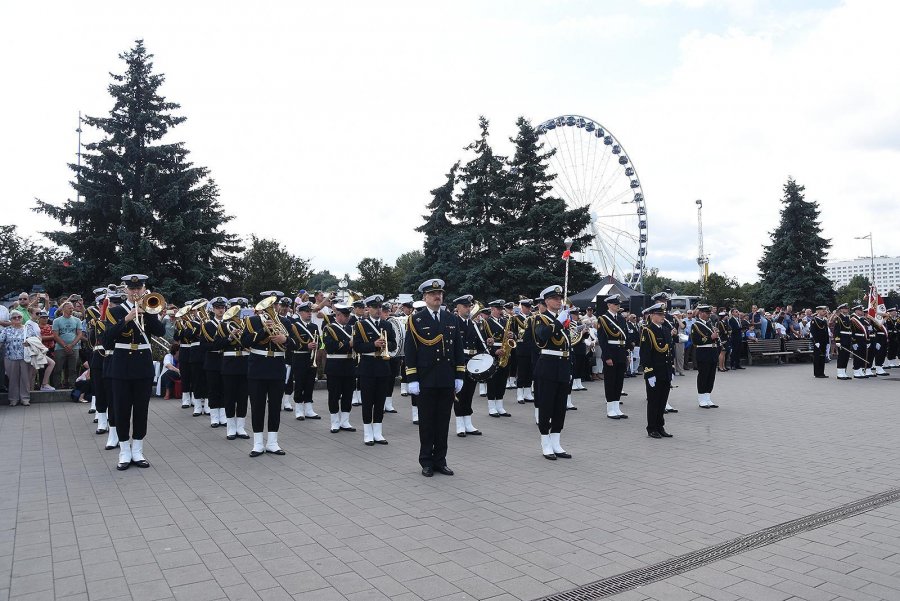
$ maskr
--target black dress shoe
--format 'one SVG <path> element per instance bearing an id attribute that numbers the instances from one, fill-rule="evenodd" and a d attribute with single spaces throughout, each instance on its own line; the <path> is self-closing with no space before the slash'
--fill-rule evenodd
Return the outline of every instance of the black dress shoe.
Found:
<path id="1" fill-rule="evenodd" d="M 409 396 L 408 393 L 401 393 L 401 397 L 405 397 Z"/>
<path id="2" fill-rule="evenodd" d="M 384 412 L 385 413 L 397 413 L 397 410 L 392 409 L 390 410 L 385 409 Z"/>
<path id="3" fill-rule="evenodd" d="M 421 472 L 423 476 L 428 477 L 433 477 L 434 473 L 434 471 L 432 467 L 423 467 Z"/>
<path id="4" fill-rule="evenodd" d="M 302 416 L 296 416 L 296 418 L 295 419 L 299 421 L 305 421 L 305 416 L 300 415 Z"/>
<path id="5" fill-rule="evenodd" d="M 664 438 L 673 437 L 673 435 L 669 434 L 664 428 L 660 428 L 659 430 L 659 434 Z"/>
<path id="6" fill-rule="evenodd" d="M 742 370 L 746 369 L 747 368 L 741 367 L 737 367 L 733 369 Z"/>
<path id="7" fill-rule="evenodd" d="M 720 407 L 716 404 L 712 404 L 708 405 L 708 408 L 718 408 Z"/>
<path id="8" fill-rule="evenodd" d="M 237 437 L 243 439 L 249 439 L 251 435 L 247 434 L 237 434 Z"/>
<path id="9" fill-rule="evenodd" d="M 259 451 L 251 450 L 249 454 L 250 457 L 257 457 L 263 454 L 265 452 L 263 451 Z"/>
<path id="10" fill-rule="evenodd" d="M 492 417 L 499 418 L 500 416 L 500 414 L 498 413 L 489 413 L 489 416 Z"/>
<path id="11" fill-rule="evenodd" d="M 356 432 L 358 430 L 354 427 L 343 427 L 343 426 L 339 428 L 342 431 L 352 432 Z"/>
<path id="12" fill-rule="evenodd" d="M 545 454 L 542 456 L 546 459 L 551 460 L 556 460 L 557 458 L 556 454 L 552 453 L 550 454 Z"/>
<path id="13" fill-rule="evenodd" d="M 279 449 L 272 451 L 268 449 L 265 450 L 265 453 L 277 455 L 281 456 L 286 455 L 286 453 L 283 449 Z"/>
<path id="14" fill-rule="evenodd" d="M 466 433 L 464 432 L 457 432 L 457 436 L 460 437 L 466 437 Z"/>
<path id="15" fill-rule="evenodd" d="M 558 459 L 559 458 L 565 459 L 572 458 L 572 455 L 567 452 L 563 451 L 564 452 L 556 452 L 555 455 Z"/>
<path id="16" fill-rule="evenodd" d="M 571 411 L 578 410 L 578 408 L 574 406 L 570 407 L 566 407 L 567 411 Z"/>
<path id="17" fill-rule="evenodd" d="M 678 410 L 674 408 L 673 408 L 666 410 L 666 413 L 678 413 Z"/>
<path id="18" fill-rule="evenodd" d="M 132 460 L 132 464 L 139 468 L 149 468 L 150 466 L 150 462 L 145 459 L 141 459 L 143 460 Z"/>
<path id="19" fill-rule="evenodd" d="M 226 439 L 229 440 L 234 440 L 238 437 L 237 436 L 236 434 L 232 434 L 230 435 L 226 435 Z"/>
<path id="20" fill-rule="evenodd" d="M 341 432 L 340 431 L 340 428 L 334 428 L 329 431 L 332 433 L 332 434 Z"/>
<path id="21" fill-rule="evenodd" d="M 220 427 L 220 424 L 218 423 L 211 423 L 209 427 L 216 428 Z"/>
<path id="22" fill-rule="evenodd" d="M 628 415 L 624 414 L 622 414 L 618 416 L 620 417 L 618 418 L 623 419 L 628 419 Z"/>
<path id="23" fill-rule="evenodd" d="M 390 443 L 385 439 L 381 439 L 383 440 L 375 440 L 374 442 L 377 444 L 382 445 L 386 445 Z"/>
<path id="24" fill-rule="evenodd" d="M 95 435 L 99 435 L 103 434 L 108 433 L 108 429 L 97 429 L 95 433 L 97 434 Z"/>
<path id="25" fill-rule="evenodd" d="M 504 417 L 509 417 L 512 415 L 507 412 L 502 412 L 504 413 L 498 413 L 499 416 Z"/>
<path id="26" fill-rule="evenodd" d="M 414 420 L 412 423 L 415 425 L 418 425 L 419 424 L 419 420 Z"/>
<path id="27" fill-rule="evenodd" d="M 477 430 L 471 431 L 467 431 L 466 434 L 468 435 L 481 436 L 482 434 L 482 432 L 481 431 L 476 429 Z"/>
<path id="28" fill-rule="evenodd" d="M 306 419 L 311 420 L 317 420 L 321 419 L 321 416 L 319 415 L 315 415 L 311 416 L 305 416 Z"/>
<path id="29" fill-rule="evenodd" d="M 453 470 L 448 467 L 447 465 L 433 468 L 434 472 L 449 476 L 453 476 L 454 474 Z"/>
<path id="30" fill-rule="evenodd" d="M 130 462 L 119 462 L 121 463 L 117 463 L 116 469 L 119 471 L 123 471 L 128 470 L 131 464 Z"/>
<path id="31" fill-rule="evenodd" d="M 616 415 L 612 416 L 608 415 L 606 416 L 610 419 L 614 419 L 616 420 L 620 419 L 620 416 Z"/>
<path id="32" fill-rule="evenodd" d="M 375 443 L 374 440 L 372 441 L 366 441 L 363 443 L 367 446 L 374 446 Z"/>
<path id="33" fill-rule="evenodd" d="M 648 432 L 648 436 L 655 439 L 662 439 L 662 435 L 658 432 L 654 431 L 652 432 Z"/>
<path id="34" fill-rule="evenodd" d="M 284 407 L 282 411 L 289 412 L 293 411 L 293 409 L 286 407 Z"/>
<path id="35" fill-rule="evenodd" d="M 525 404 L 525 400 L 518 400 L 517 403 L 520 404 Z"/>
<path id="36" fill-rule="evenodd" d="M 92 414 L 96 413 L 96 409 L 89 409 L 88 412 L 90 414 Z"/>
<path id="37" fill-rule="evenodd" d="M 622 392 L 621 394 L 620 392 L 620 396 L 628 396 L 628 393 L 626 393 Z"/>
<path id="38" fill-rule="evenodd" d="M 195 412 L 191 415 L 194 417 L 197 417 L 201 415 L 201 413 Z"/>
<path id="39" fill-rule="evenodd" d="M 106 445 L 105 448 L 107 450 L 111 450 L 115 449 L 119 447 L 119 444 L 116 444 L 116 445 L 109 446 L 111 445 Z"/>

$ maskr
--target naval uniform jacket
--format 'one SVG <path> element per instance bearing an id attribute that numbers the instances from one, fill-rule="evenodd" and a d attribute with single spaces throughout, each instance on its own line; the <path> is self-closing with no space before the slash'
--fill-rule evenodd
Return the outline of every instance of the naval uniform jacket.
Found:
<path id="1" fill-rule="evenodd" d="M 229 327 L 224 322 L 220 324 L 219 332 L 213 342 L 213 346 L 215 350 L 221 353 L 221 371 L 223 375 L 240 375 L 247 376 L 248 366 L 248 359 L 249 351 L 242 346 L 240 338 L 234 339 L 229 334 Z"/>
<path id="2" fill-rule="evenodd" d="M 421 388 L 453 388 L 457 379 L 464 379 L 466 359 L 458 317 L 444 310 L 439 311 L 439 324 L 430 310 L 426 308 L 411 315 L 408 324 L 408 332 L 404 345 L 407 379 L 411 382 L 419 382 Z"/>
<path id="3" fill-rule="evenodd" d="M 456 320 L 457 327 L 460 334 L 460 340 L 463 352 L 467 359 L 477 354 L 489 353 L 485 342 L 477 326 L 471 316 L 466 320 L 458 315 L 452 315 Z"/>
<path id="4" fill-rule="evenodd" d="M 627 354 L 627 322 L 623 316 L 619 313 L 612 314 L 608 311 L 599 316 L 597 329 L 598 337 L 598 342 L 602 351 L 602 358 L 604 362 L 609 359 L 616 363 L 625 363 Z"/>
<path id="5" fill-rule="evenodd" d="M 191 345 L 193 333 L 191 324 L 187 319 L 180 318 L 176 322 L 173 340 L 179 343 L 179 362 L 181 365 L 190 362 Z"/>
<path id="6" fill-rule="evenodd" d="M 106 326 L 103 338 L 104 347 L 112 351 L 112 359 L 108 370 L 104 370 L 105 376 L 114 379 L 132 380 L 145 379 L 152 380 L 155 375 L 149 336 L 165 336 L 165 327 L 155 314 L 143 313 L 144 325 L 147 337 L 142 334 L 134 320 L 125 322 L 125 318 L 134 306 L 129 301 L 120 305 L 108 307 L 105 322 Z"/>
<path id="7" fill-rule="evenodd" d="M 555 315 L 548 311 L 537 316 L 534 320 L 534 339 L 537 347 L 540 351 L 534 369 L 534 378 L 561 383 L 570 383 L 572 375 L 572 366 L 569 332 L 558 320 Z"/>
<path id="8" fill-rule="evenodd" d="M 713 328 L 706 322 L 697 317 L 692 324 L 690 335 L 690 340 L 695 349 L 696 359 L 698 362 L 709 363 L 715 363 L 718 361 L 719 345 L 719 340 L 712 340 Z"/>
<path id="9" fill-rule="evenodd" d="M 361 377 L 391 377 L 393 373 L 389 355 L 386 359 L 381 356 L 383 350 L 376 347 L 374 343 L 380 336 L 380 332 L 385 332 L 388 340 L 387 352 L 395 351 L 397 342 L 394 329 L 388 324 L 386 319 L 380 319 L 376 321 L 366 316 L 358 320 L 353 329 L 353 348 L 359 356 L 359 364 L 356 374 Z"/>
<path id="10" fill-rule="evenodd" d="M 672 373 L 670 368 L 672 351 L 672 344 L 671 329 L 666 325 L 657 325 L 650 322 L 642 328 L 640 342 L 640 360 L 645 380 L 656 376 L 658 386 L 671 381 Z"/>
<path id="11" fill-rule="evenodd" d="M 318 344 L 315 350 L 311 351 L 307 346 L 310 342 L 314 342 L 318 343 L 320 334 L 318 326 L 312 322 L 307 323 L 298 318 L 292 321 L 288 329 L 289 335 L 294 341 L 296 347 L 293 352 L 295 360 L 303 362 L 308 366 L 311 366 L 313 354 L 318 350 Z"/>
<path id="12" fill-rule="evenodd" d="M 530 362 L 534 350 L 533 325 L 533 313 L 528 315 L 518 315 L 514 316 L 513 330 L 516 337 L 517 346 L 514 353 L 519 357 L 527 358 Z"/>
<path id="13" fill-rule="evenodd" d="M 814 343 L 819 343 L 821 352 L 825 353 L 825 348 L 829 341 L 828 324 L 827 320 L 821 317 L 815 316 L 812 321 L 810 327 L 810 332 Z"/>
<path id="14" fill-rule="evenodd" d="M 860 318 L 854 314 L 850 319 L 852 338 L 852 344 L 856 345 L 860 345 L 864 348 L 869 342 L 869 332 L 870 326 L 866 323 L 865 318 Z"/>
<path id="15" fill-rule="evenodd" d="M 840 345 L 850 347 L 853 342 L 853 335 L 850 315 L 838 314 L 834 322 L 833 330 L 833 334 L 835 342 Z"/>
<path id="16" fill-rule="evenodd" d="M 351 345 L 353 338 L 351 327 L 349 324 L 342 326 L 335 321 L 323 326 L 322 335 L 326 353 L 326 359 L 324 371 L 327 377 L 355 377 L 356 362 Z"/>
<path id="17" fill-rule="evenodd" d="M 508 318 L 502 316 L 498 319 L 491 316 L 483 317 L 481 323 L 482 333 L 486 341 L 489 337 L 494 339 L 493 347 L 488 349 L 487 353 L 496 357 L 496 353 L 500 350 L 503 344 L 504 334 Z M 510 330 L 512 332 L 512 325 Z"/>
<path id="18" fill-rule="evenodd" d="M 226 336 L 223 330 L 223 322 L 214 317 L 204 323 L 200 333 L 200 341 L 199 348 L 204 357 L 203 364 L 204 370 L 221 371 L 222 367 L 222 355 L 221 346 L 216 344 L 217 339 L 221 339 Z"/>
<path id="19" fill-rule="evenodd" d="M 289 335 L 282 348 L 272 342 L 263 324 L 262 318 L 258 315 L 244 317 L 244 325 L 241 340 L 242 346 L 250 351 L 247 364 L 248 372 L 248 379 L 277 380 L 284 382 L 286 377 L 286 367 L 285 360 L 286 352 L 292 348 L 294 343 Z M 277 316 L 286 332 L 291 324 L 285 317 Z"/>

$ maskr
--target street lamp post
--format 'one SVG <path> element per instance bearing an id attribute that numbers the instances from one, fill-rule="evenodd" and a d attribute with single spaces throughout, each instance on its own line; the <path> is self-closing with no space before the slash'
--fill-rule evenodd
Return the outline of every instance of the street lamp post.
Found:
<path id="1" fill-rule="evenodd" d="M 874 255 L 874 251 L 872 234 L 871 231 L 868 235 L 864 236 L 854 237 L 854 239 L 861 240 L 868 239 L 870 243 L 871 275 L 871 285 L 876 287 L 877 291 L 875 270 Z"/>

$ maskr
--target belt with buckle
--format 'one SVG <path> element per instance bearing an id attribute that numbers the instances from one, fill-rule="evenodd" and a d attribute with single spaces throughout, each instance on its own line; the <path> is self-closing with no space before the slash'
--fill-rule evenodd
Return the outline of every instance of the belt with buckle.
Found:
<path id="1" fill-rule="evenodd" d="M 331 359 L 350 359 L 352 358 L 352 354 L 328 354 L 327 353 L 326 358 Z"/>
<path id="2" fill-rule="evenodd" d="M 557 356 L 561 357 L 566 358 L 570 355 L 568 351 L 544 350 L 542 348 L 541 353 L 543 355 Z"/>
<path id="3" fill-rule="evenodd" d="M 285 353 L 282 351 L 270 351 L 258 349 L 250 349 L 250 353 L 262 356 L 273 357 L 284 357 Z"/>
<path id="4" fill-rule="evenodd" d="M 148 350 L 151 348 L 149 344 L 140 344 L 120 343 L 116 343 L 115 346 L 116 349 L 135 350 Z"/>
<path id="5" fill-rule="evenodd" d="M 223 352 L 223 356 L 228 357 L 240 357 L 246 354 L 246 352 L 241 350 L 237 350 L 239 351 L 225 351 Z"/>

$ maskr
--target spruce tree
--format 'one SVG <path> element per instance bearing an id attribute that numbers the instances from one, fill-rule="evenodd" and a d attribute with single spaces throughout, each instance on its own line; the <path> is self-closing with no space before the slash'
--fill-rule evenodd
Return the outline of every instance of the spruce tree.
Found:
<path id="1" fill-rule="evenodd" d="M 140 39 L 131 50 L 119 55 L 126 65 L 125 73 L 113 75 L 108 89 L 115 102 L 108 117 L 85 117 L 84 123 L 103 132 L 102 141 L 86 144 L 83 167 L 69 164 L 76 175 L 72 185 L 80 197 L 58 205 L 38 200 L 35 211 L 50 215 L 67 228 L 44 234 L 66 251 L 72 267 L 68 272 L 73 289 L 114 282 L 125 273 L 139 272 L 151 275 L 151 287 L 176 301 L 216 293 L 228 284 L 228 269 L 241 248 L 237 237 L 221 229 L 229 220 L 218 199 L 218 189 L 207 168 L 194 165 L 188 159 L 189 152 L 182 143 L 162 141 L 185 117 L 173 114 L 181 105 L 168 101 L 158 92 L 166 77 L 153 71 L 153 55 L 148 53 Z"/>
<path id="2" fill-rule="evenodd" d="M 780 225 L 770 234 L 772 243 L 764 247 L 763 255 L 758 264 L 760 276 L 760 299 L 764 305 L 769 306 L 792 304 L 796 307 L 811 307 L 820 304 L 832 304 L 834 297 L 832 285 L 824 270 L 830 242 L 821 236 L 818 202 L 806 201 L 803 193 L 805 188 L 790 177 L 783 188 L 784 192 Z"/>
<path id="3" fill-rule="evenodd" d="M 455 200 L 454 194 L 460 162 L 456 162 L 447 174 L 445 183 L 431 191 L 432 199 L 427 206 L 429 213 L 423 217 L 425 223 L 414 229 L 425 235 L 421 260 L 412 268 L 407 271 L 401 283 L 404 290 L 415 290 L 427 278 L 438 277 L 447 280 L 447 286 L 454 290 L 459 290 L 460 282 L 452 280 L 460 278 L 459 259 L 463 249 L 463 242 L 458 229 L 450 219 Z"/>
<path id="4" fill-rule="evenodd" d="M 508 262 L 505 254 L 516 243 L 516 234 L 513 227 L 516 216 L 508 194 L 510 179 L 505 167 L 505 157 L 496 155 L 488 140 L 489 121 L 483 116 L 479 118 L 480 137 L 464 148 L 474 152 L 475 156 L 462 167 L 459 178 L 462 188 L 458 194 L 451 216 L 457 224 L 457 236 L 462 243 L 462 251 L 456 260 L 457 268 L 462 276 L 459 286 L 460 290 L 474 291 L 489 300 L 512 292 L 514 283 L 507 270 Z"/>

